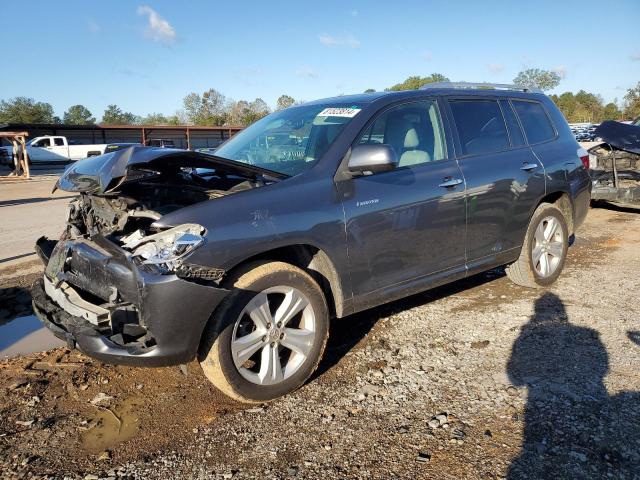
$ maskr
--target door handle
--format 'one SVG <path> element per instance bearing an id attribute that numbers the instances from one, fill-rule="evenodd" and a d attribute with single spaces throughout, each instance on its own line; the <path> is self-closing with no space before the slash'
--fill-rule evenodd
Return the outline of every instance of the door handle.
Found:
<path id="1" fill-rule="evenodd" d="M 444 182 L 439 184 L 439 187 L 447 188 L 454 187 L 463 183 L 462 179 L 456 178 L 452 178 L 446 179 L 446 177 Z"/>
<path id="2" fill-rule="evenodd" d="M 526 162 L 522 164 L 521 170 L 527 171 L 531 171 L 536 169 L 540 166 L 536 163 L 530 163 Z"/>

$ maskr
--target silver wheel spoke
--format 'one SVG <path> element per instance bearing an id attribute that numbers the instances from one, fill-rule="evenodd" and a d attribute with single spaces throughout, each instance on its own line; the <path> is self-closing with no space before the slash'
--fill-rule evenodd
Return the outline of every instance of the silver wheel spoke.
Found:
<path id="1" fill-rule="evenodd" d="M 232 353 L 236 367 L 240 367 L 256 352 L 265 345 L 263 338 L 266 332 L 258 330 L 255 330 L 249 334 L 239 338 L 232 342 Z"/>
<path id="2" fill-rule="evenodd" d="M 282 345 L 287 348 L 306 357 L 308 356 L 315 336 L 315 332 L 308 330 L 301 329 L 285 328 L 284 331 L 284 337 L 281 341 Z"/>
<path id="3" fill-rule="evenodd" d="M 532 254 L 532 258 L 533 264 L 534 266 L 538 264 L 543 253 L 542 247 L 540 245 L 533 247 Z"/>
<path id="4" fill-rule="evenodd" d="M 545 240 L 549 240 L 553 237 L 556 232 L 558 227 L 558 223 L 554 218 L 550 218 L 547 223 L 547 225 L 544 231 L 544 238 Z"/>
<path id="5" fill-rule="evenodd" d="M 545 241 L 545 237 L 544 232 L 545 234 L 544 222 L 540 222 L 540 223 L 536 229 L 534 236 L 536 240 L 538 243 L 542 243 Z"/>
<path id="6" fill-rule="evenodd" d="M 549 265 L 548 256 L 545 252 L 540 258 L 540 272 L 543 276 L 547 276 L 549 269 Z"/>
<path id="7" fill-rule="evenodd" d="M 285 326 L 291 319 L 305 308 L 308 304 L 308 300 L 300 294 L 298 290 L 292 289 L 286 293 L 284 300 L 275 313 L 274 318 L 275 322 L 279 325 Z"/>
<path id="8" fill-rule="evenodd" d="M 560 243 L 550 243 L 548 247 L 548 253 L 552 256 L 558 259 L 562 257 L 563 251 L 563 245 Z"/>
<path id="9" fill-rule="evenodd" d="M 261 292 L 250 301 L 246 309 L 251 319 L 255 324 L 257 328 L 266 330 L 273 320 L 269 306 L 267 294 L 263 292 Z"/>
<path id="10" fill-rule="evenodd" d="M 261 363 L 258 375 L 261 384 L 266 385 L 277 383 L 283 380 L 283 374 L 277 346 L 273 347 L 270 345 L 266 345 L 263 349 L 261 355 Z"/>

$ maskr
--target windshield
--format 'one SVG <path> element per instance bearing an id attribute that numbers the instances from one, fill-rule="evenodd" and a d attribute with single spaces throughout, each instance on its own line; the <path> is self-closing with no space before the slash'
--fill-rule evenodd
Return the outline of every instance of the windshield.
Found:
<path id="1" fill-rule="evenodd" d="M 243 130 L 215 151 L 216 156 L 260 167 L 291 176 L 305 171 L 321 158 L 347 123 L 361 111 L 361 105 L 337 105 L 316 104 L 305 106 L 293 107 L 271 114 Z"/>

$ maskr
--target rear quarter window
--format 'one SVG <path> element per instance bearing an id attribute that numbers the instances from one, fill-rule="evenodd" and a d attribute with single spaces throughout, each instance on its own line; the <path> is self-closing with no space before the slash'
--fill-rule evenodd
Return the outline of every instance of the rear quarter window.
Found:
<path id="1" fill-rule="evenodd" d="M 519 118 L 522 125 L 529 144 L 535 144 L 551 140 L 555 138 L 555 130 L 550 120 L 543 107 L 540 103 L 527 101 L 512 100 L 512 104 Z"/>
<path id="2" fill-rule="evenodd" d="M 463 155 L 472 155 L 498 152 L 510 148 L 509 139 L 505 123 L 499 104 L 496 100 L 489 100 L 480 99 L 476 100 L 453 100 L 449 102 L 454 119 L 460 142 Z"/>

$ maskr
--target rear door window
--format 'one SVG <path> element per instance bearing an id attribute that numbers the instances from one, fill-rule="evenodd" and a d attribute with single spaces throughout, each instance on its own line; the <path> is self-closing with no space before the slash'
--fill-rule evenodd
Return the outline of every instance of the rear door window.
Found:
<path id="1" fill-rule="evenodd" d="M 523 127 L 529 144 L 541 143 L 555 138 L 555 131 L 553 126 L 543 107 L 540 103 L 527 101 L 512 100 L 512 103 Z"/>
<path id="2" fill-rule="evenodd" d="M 55 147 L 56 146 L 64 146 L 64 140 L 61 138 L 54 138 Z"/>
<path id="3" fill-rule="evenodd" d="M 478 99 L 476 100 L 451 100 L 450 104 L 459 138 L 463 155 L 470 155 L 492 153 L 506 150 L 509 146 L 509 139 L 504 119 L 497 100 Z"/>

